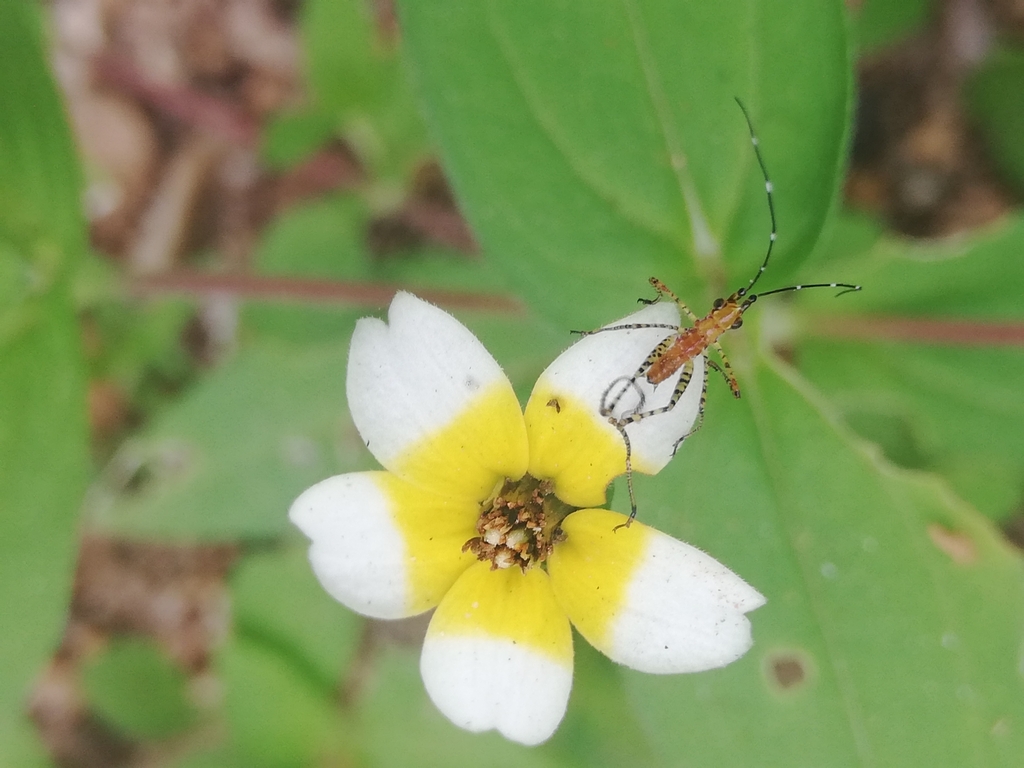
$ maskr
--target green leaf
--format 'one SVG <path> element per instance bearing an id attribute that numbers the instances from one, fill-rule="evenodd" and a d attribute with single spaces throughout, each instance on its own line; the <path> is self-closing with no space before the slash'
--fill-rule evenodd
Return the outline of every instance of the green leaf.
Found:
<path id="1" fill-rule="evenodd" d="M 1019 348 L 1024 310 L 1013 286 L 1024 285 L 1024 272 L 1018 255 L 1024 247 L 1024 219 L 1008 221 L 974 237 L 927 247 L 885 237 L 816 269 L 814 275 L 825 274 L 825 269 L 864 284 L 864 292 L 840 299 L 847 316 L 817 317 L 805 311 L 831 301 L 827 295 L 801 301 L 805 310 L 797 324 L 807 337 L 800 342 L 800 369 L 842 409 L 856 429 L 882 445 L 890 459 L 905 466 L 930 469 L 946 476 L 960 493 L 991 517 L 1005 518 L 1019 506 L 1024 471 L 1024 412 L 1019 395 L 1024 388 L 1024 352 Z M 842 337 L 867 322 L 875 324 L 848 339 Z M 845 239 L 851 230 L 848 222 L 838 227 Z M 1003 342 L 992 336 L 993 329 L 1003 329 Z"/>
<path id="2" fill-rule="evenodd" d="M 437 289 L 444 292 L 463 291 L 467 298 L 485 291 L 499 293 L 504 289 L 504 282 L 491 263 L 437 248 L 426 248 L 399 257 L 378 259 L 369 252 L 365 242 L 369 213 L 364 203 L 350 196 L 332 196 L 293 209 L 280 216 L 268 229 L 253 261 L 262 275 L 310 278 L 337 285 L 345 282 L 366 283 L 378 282 L 422 292 Z M 330 303 L 253 303 L 245 306 L 243 317 L 246 328 L 260 335 L 302 342 L 347 339 L 351 331 L 353 307 L 358 294 L 357 286 L 351 284 L 350 299 Z"/>
<path id="3" fill-rule="evenodd" d="M 658 478 L 637 483 L 642 519 L 698 546 L 732 567 L 768 598 L 767 606 L 751 614 L 756 645 L 743 659 L 723 669 L 691 676 L 626 676 L 630 698 L 656 750 L 666 763 L 698 766 L 787 765 L 847 765 L 1014 766 L 1024 751 L 1024 684 L 1020 670 L 1020 628 L 1024 619 L 1024 575 L 1020 559 L 987 523 L 931 476 L 897 471 L 849 436 L 801 378 L 770 359 L 750 354 L 740 333 L 732 345 L 744 398 L 734 402 L 725 386 L 710 387 L 707 422 Z"/>
<path id="4" fill-rule="evenodd" d="M 245 759 L 234 750 L 230 745 L 219 745 L 212 748 L 184 755 L 181 759 L 170 763 L 175 768 L 245 768 L 248 764 Z"/>
<path id="5" fill-rule="evenodd" d="M 880 237 L 877 228 L 843 222 L 836 227 L 836 237 L 847 237 L 857 231 L 858 247 L 837 252 L 827 262 L 827 273 L 864 286 L 864 291 L 834 302 L 827 291 L 807 292 L 800 304 L 817 307 L 828 306 L 845 314 L 867 315 L 872 314 L 904 317 L 959 318 L 982 321 L 1011 321 L 1024 319 L 1024 306 L 1010 286 L 1024 285 L 1024 267 L 1017 255 L 1024 244 L 1024 218 L 1009 218 L 973 236 L 940 242 L 916 243 L 893 237 Z M 816 258 L 812 275 L 824 274 L 823 259 Z"/>
<path id="6" fill-rule="evenodd" d="M 876 49 L 904 38 L 922 30 L 935 13 L 934 4 L 929 0 L 902 0 L 898 3 L 887 0 L 864 0 L 855 8 L 853 29 L 855 41 L 862 52 Z"/>
<path id="7" fill-rule="evenodd" d="M 1019 397 L 1024 388 L 1024 353 L 1020 350 L 963 348 L 887 343 L 840 343 L 833 341 L 810 341 L 801 348 L 802 368 L 843 411 L 856 428 L 870 421 L 877 429 L 901 429 L 906 448 L 901 454 L 891 435 L 866 434 L 881 444 L 894 462 L 939 472 L 952 481 L 958 492 L 989 516 L 1004 519 L 1017 509 L 1021 499 L 1021 479 L 1024 475 L 1024 414 Z"/>
<path id="8" fill-rule="evenodd" d="M 366 764 L 387 768 L 404 768 L 413 765 L 423 768 L 469 768 L 480 765 L 481 755 L 485 755 L 488 768 L 553 768 L 563 764 L 553 758 L 545 747 L 532 749 L 507 741 L 494 732 L 475 734 L 458 729 L 440 714 L 426 696 L 419 673 L 418 654 L 407 649 L 385 648 L 374 662 L 375 672 L 356 707 Z"/>
<path id="9" fill-rule="evenodd" d="M 309 76 L 321 110 L 333 118 L 350 144 L 377 175 L 387 177 L 407 177 L 416 161 L 425 153 L 425 138 L 422 122 L 415 108 L 406 80 L 402 77 L 396 50 L 382 39 L 376 27 L 371 3 L 360 0 L 311 0 L 303 5 L 301 28 L 309 61 Z"/>
<path id="10" fill-rule="evenodd" d="M 137 739 L 153 739 L 166 738 L 187 728 L 197 720 L 197 714 L 189 699 L 186 677 L 154 643 L 141 640 L 123 640 L 115 643 L 83 668 L 83 685 L 91 710 L 127 736 Z"/>
<path id="11" fill-rule="evenodd" d="M 565 767 L 596 768 L 635 765 L 650 768 L 679 764 L 661 760 L 653 751 L 628 697 L 624 671 L 589 645 L 578 635 L 574 636 L 574 678 L 572 694 L 566 717 L 545 749 L 558 757 L 558 765 Z"/>
<path id="12" fill-rule="evenodd" d="M 33 265 L 38 271 L 32 283 L 37 286 L 63 264 L 62 251 L 81 248 L 83 231 L 79 208 L 80 176 L 63 110 L 42 52 L 40 18 L 33 4 L 24 0 L 12 0 L 0 12 L 0 32 L 4 55 L 0 70 L 0 91 L 5 101 L 0 119 L 0 239 L 16 246 L 25 254 L 31 254 Z"/>
<path id="13" fill-rule="evenodd" d="M 353 197 L 332 196 L 291 210 L 276 219 L 265 233 L 253 260 L 261 274 L 337 281 L 367 279 L 371 263 L 363 242 L 367 213 L 365 205 Z M 248 330 L 260 335 L 303 342 L 346 339 L 352 329 L 352 308 L 340 303 L 338 307 L 267 302 L 249 304 L 243 308 L 243 323 Z"/>
<path id="14" fill-rule="evenodd" d="M 364 624 L 364 619 L 344 608 L 326 593 L 314 576 L 306 555 L 307 547 L 303 545 L 284 550 L 255 554 L 245 558 L 232 576 L 232 595 L 235 625 L 238 632 L 287 657 L 296 670 L 306 670 L 311 682 L 318 683 L 327 694 L 337 686 L 343 671 L 352 662 Z"/>
<path id="15" fill-rule="evenodd" d="M 270 343 L 244 348 L 234 360 L 217 369 L 158 417 L 139 437 L 129 440 L 114 457 L 101 482 L 92 489 L 87 513 L 91 523 L 107 530 L 135 536 L 186 539 L 226 539 L 276 537 L 288 529 L 287 508 L 301 490 L 331 474 L 368 466 L 371 460 L 346 414 L 344 390 L 347 340 L 341 343 L 302 347 Z"/>
<path id="16" fill-rule="evenodd" d="M 43 55 L 37 4 L 22 0 L 0 3 L 0 197 L 0 616 L 4 617 L 4 634 L 0 649 L 0 764 L 31 765 L 40 760 L 41 750 L 25 713 L 29 687 L 53 649 L 65 618 L 75 543 L 75 517 L 89 470 L 85 416 L 85 388 L 76 322 L 68 287 L 68 273 L 83 250 L 83 227 L 78 209 L 79 177 L 63 112 Z"/>
<path id="17" fill-rule="evenodd" d="M 793 267 L 816 238 L 837 186 L 847 110 L 849 70 L 841 5 L 836 3 L 761 1 L 680 4 L 663 0 L 582 3 L 530 1 L 450 5 L 400 2 L 404 50 L 461 205 L 489 256 L 511 275 L 527 301 L 568 327 L 591 327 L 607 320 L 608 300 L 625 303 L 644 290 L 648 275 L 658 274 L 686 296 L 708 301 L 695 281 L 736 282 L 751 277 L 764 252 L 769 231 L 763 182 L 735 96 L 742 97 L 752 114 L 775 188 L 780 232 L 777 260 Z M 588 297 L 585 305 L 565 301 L 567 295 Z"/>
<path id="18" fill-rule="evenodd" d="M 323 105 L 340 114 L 349 113 L 382 98 L 382 90 L 394 77 L 395 59 L 377 35 L 372 6 L 359 0 L 314 0 L 303 7 L 302 29 L 310 63 L 310 80 L 319 99 Z"/>
<path id="19" fill-rule="evenodd" d="M 1003 48 L 988 56 L 980 68 L 972 74 L 966 89 L 969 105 L 993 156 L 1006 178 L 1014 185 L 1018 192 L 1024 189 L 1024 149 L 1021 145 L 1020 137 L 1024 128 L 1024 96 L 1021 89 L 1021 83 L 1024 76 L 1024 56 L 1019 51 Z"/>
<path id="20" fill-rule="evenodd" d="M 237 763 L 254 768 L 300 768 L 313 765 L 352 764 L 353 740 L 332 698 L 327 696 L 291 665 L 287 658 L 258 643 L 237 638 L 221 652 L 218 664 L 225 686 L 229 741 L 232 751 L 240 757 Z"/>
<path id="21" fill-rule="evenodd" d="M 334 135 L 334 122 L 329 116 L 317 111 L 306 111 L 292 114 L 280 114 L 272 116 L 262 138 L 261 154 L 264 161 L 274 168 L 283 169 L 300 162 L 320 148 Z"/>

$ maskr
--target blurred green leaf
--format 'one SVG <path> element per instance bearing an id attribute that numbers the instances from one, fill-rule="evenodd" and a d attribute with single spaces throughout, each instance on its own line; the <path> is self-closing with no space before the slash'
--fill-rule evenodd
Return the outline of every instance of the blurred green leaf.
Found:
<path id="1" fill-rule="evenodd" d="M 148 417 L 163 405 L 194 376 L 196 365 L 181 340 L 196 309 L 185 301 L 158 301 L 143 303 L 126 303 L 119 298 L 94 302 L 82 312 L 94 338 L 103 340 L 88 361 L 89 377 L 115 380 L 125 392 L 130 393 L 132 405 Z"/>
<path id="2" fill-rule="evenodd" d="M 302 26 L 312 85 L 321 103 L 341 116 L 356 111 L 387 97 L 396 75 L 395 53 L 388 49 L 377 33 L 372 4 L 358 0 L 311 0 L 303 9 Z"/>
<path id="3" fill-rule="evenodd" d="M 232 578 L 233 613 L 237 632 L 249 638 L 257 639 L 263 646 L 275 649 L 297 669 L 306 669 L 312 682 L 320 683 L 325 693 L 332 691 L 353 659 L 365 620 L 341 606 L 325 592 L 312 573 L 304 546 L 251 555 L 242 560 Z"/>
<path id="4" fill-rule="evenodd" d="M 350 196 L 331 196 L 287 211 L 269 227 L 253 261 L 262 275 L 310 278 L 339 283 L 349 281 L 369 283 L 377 282 L 404 286 L 409 290 L 422 292 L 433 288 L 445 291 L 462 291 L 469 297 L 482 292 L 504 293 L 505 285 L 502 277 L 488 260 L 472 258 L 436 247 L 419 248 L 414 252 L 378 258 L 371 254 L 366 244 L 366 232 L 369 216 L 365 203 Z M 348 339 L 354 312 L 351 303 L 338 300 L 337 305 L 308 303 L 252 303 L 242 308 L 245 327 L 256 334 L 300 342 Z"/>
<path id="5" fill-rule="evenodd" d="M 1024 246 L 1024 220 L 1011 220 L 973 237 L 925 246 L 893 238 L 876 238 L 872 245 L 829 261 L 827 269 L 865 285 L 864 292 L 841 299 L 848 319 L 831 317 L 823 331 L 815 327 L 822 317 L 806 314 L 801 319 L 800 367 L 832 400 L 864 435 L 881 443 L 891 459 L 906 466 L 935 470 L 951 481 L 958 492 L 991 517 L 1006 518 L 1019 506 L 1024 485 L 1024 410 L 1019 393 L 1024 390 L 1024 349 L 1005 343 L 1024 334 L 1024 309 L 1013 286 L 1024 286 L 1024 272 L 1019 255 Z M 866 321 L 875 323 L 870 334 L 847 340 L 833 336 Z M 984 340 L 995 324 L 1009 334 L 1002 343 Z M 821 306 L 832 299 L 820 295 L 801 302 L 804 309 Z M 837 227 L 845 236 L 852 229 L 848 223 Z M 874 433 L 859 429 L 873 423 Z M 928 330 L 930 335 L 913 338 Z"/>
<path id="6" fill-rule="evenodd" d="M 288 211 L 278 218 L 266 231 L 254 259 L 255 265 L 261 274 L 340 281 L 366 278 L 371 265 L 363 243 L 367 214 L 365 205 L 356 198 L 332 196 Z M 244 326 L 255 334 L 300 342 L 348 339 L 353 323 L 353 309 L 347 306 L 273 303 L 250 303 L 242 309 Z"/>
<path id="7" fill-rule="evenodd" d="M 493 2 L 458 5 L 400 2 L 404 49 L 461 205 L 489 257 L 503 266 L 530 304 L 567 327 L 592 327 L 607 320 L 609 300 L 624 304 L 644 292 L 648 275 L 659 274 L 699 308 L 711 299 L 694 281 L 713 281 L 715 291 L 751 276 L 764 253 L 769 231 L 764 188 L 742 116 L 732 97 L 741 97 L 750 109 L 775 187 L 780 233 L 777 261 L 793 268 L 816 238 L 837 186 L 847 115 L 849 70 L 842 5 L 808 0 L 679 4 L 662 0 L 631 0 L 627 3 L 599 1 L 591 3 Z M 584 295 L 587 303 L 566 301 Z"/>
<path id="8" fill-rule="evenodd" d="M 652 750 L 646 734 L 631 705 L 624 682 L 625 671 L 598 652 L 577 634 L 574 638 L 574 680 L 570 705 L 565 719 L 549 743 L 544 747 L 545 751 L 557 756 L 557 765 L 565 767 L 596 768 L 635 765 L 656 768 L 680 763 L 663 761 Z"/>
<path id="9" fill-rule="evenodd" d="M 43 55 L 38 5 L 22 0 L 0 3 L 0 248 L 0 616 L 4 617 L 4 635 L 0 647 L 0 764 L 36 765 L 42 752 L 25 713 L 29 687 L 56 643 L 68 598 L 75 539 L 75 515 L 89 471 L 85 409 L 85 389 L 78 333 L 66 277 L 83 250 L 83 227 L 79 211 L 79 174 L 63 113 Z"/>
<path id="10" fill-rule="evenodd" d="M 197 721 L 197 713 L 189 699 L 186 674 L 176 667 L 162 650 L 151 642 L 138 639 L 126 639 L 115 642 L 97 657 L 89 661 L 83 670 L 83 684 L 90 709 L 127 736 L 137 739 L 158 739 L 168 737 L 185 729 Z"/>
<path id="11" fill-rule="evenodd" d="M 309 485 L 337 472 L 365 467 L 371 462 L 345 411 L 344 381 L 347 340 L 334 344 L 302 347 L 268 342 L 243 349 L 238 355 L 192 388 L 138 437 L 127 441 L 106 469 L 102 480 L 92 489 L 87 510 L 90 522 L 106 530 L 136 536 L 184 539 L 227 539 L 277 537 L 288 528 L 286 512 L 292 500 Z"/>
<path id="12" fill-rule="evenodd" d="M 286 211 L 271 224 L 260 243 L 256 255 L 256 264 L 262 274 L 279 274 L 330 279 L 365 278 L 370 267 L 366 252 L 364 228 L 369 215 L 365 204 L 350 196 L 329 196 Z"/>
<path id="13" fill-rule="evenodd" d="M 899 464 L 933 470 L 946 476 L 963 496 L 991 517 L 1006 518 L 1020 505 L 1024 473 L 1024 415 L 1020 396 L 1024 388 L 1024 353 L 1020 350 L 963 348 L 892 343 L 838 343 L 834 341 L 810 341 L 801 348 L 802 369 L 852 419 L 855 427 L 869 417 L 903 423 L 910 456 L 896 454 L 892 440 L 877 440 Z"/>
<path id="14" fill-rule="evenodd" d="M 800 299 L 801 307 L 830 308 L 835 314 L 961 319 L 991 322 L 1024 320 L 1024 303 L 1019 301 L 1016 286 L 1024 285 L 1024 264 L 1017 256 L 1024 245 L 1024 219 L 1018 217 L 1006 219 L 974 235 L 933 242 L 915 242 L 895 237 L 883 237 L 878 228 L 864 222 L 840 220 L 827 241 L 830 245 L 838 238 L 856 238 L 857 248 L 847 248 L 840 244 L 827 258 L 815 257 L 812 272 L 801 273 L 801 278 L 829 274 L 865 286 L 863 291 L 834 301 L 827 291 L 806 292 Z"/>
<path id="15" fill-rule="evenodd" d="M 186 754 L 180 760 L 169 763 L 174 768 L 246 768 L 247 764 L 244 758 L 240 755 L 229 745 L 220 745 L 213 748 Z"/>
<path id="16" fill-rule="evenodd" d="M 320 111 L 310 110 L 297 113 L 274 115 L 263 135 L 261 151 L 262 157 L 270 166 L 281 169 L 297 164 L 323 146 L 334 134 L 334 123 L 330 116 Z"/>
<path id="17" fill-rule="evenodd" d="M 226 701 L 230 745 L 242 764 L 251 768 L 303 768 L 316 765 L 352 764 L 353 742 L 332 697 L 326 696 L 290 665 L 285 657 L 257 643 L 243 639 L 237 639 L 221 652 L 218 665 L 225 683 Z"/>
<path id="18" fill-rule="evenodd" d="M 82 244 L 82 222 L 79 210 L 80 176 L 63 110 L 42 52 L 40 19 L 35 4 L 22 0 L 4 3 L 0 16 L 4 56 L 0 69 L 0 90 L 5 104 L 0 121 L 0 238 L 26 255 L 35 270 L 32 283 L 36 291 L 51 280 L 65 264 L 63 258 L 69 250 L 78 252 Z"/>
<path id="19" fill-rule="evenodd" d="M 420 768 L 469 768 L 480 765 L 482 755 L 490 768 L 553 768 L 563 764 L 553 758 L 545 747 L 529 748 L 509 742 L 494 732 L 475 734 L 457 728 L 440 714 L 426 696 L 419 673 L 418 651 L 385 647 L 374 663 L 375 672 L 364 691 L 360 692 L 357 713 L 365 763 L 382 768 L 403 768 L 414 765 Z"/>
<path id="20" fill-rule="evenodd" d="M 923 28 L 931 18 L 936 4 L 931 0 L 902 0 L 895 2 L 888 0 L 863 0 L 855 6 L 851 6 L 853 19 L 853 38 L 861 52 L 870 51 L 910 36 Z"/>
<path id="21" fill-rule="evenodd" d="M 374 179 L 405 180 L 426 151 L 425 133 L 406 80 L 403 76 L 395 46 L 382 38 L 374 16 L 374 4 L 361 0 L 311 0 L 303 5 L 301 25 L 309 67 L 309 76 L 321 110 L 333 117 L 339 130 L 372 170 Z"/>
<path id="22" fill-rule="evenodd" d="M 689 676 L 625 676 L 630 699 L 656 751 L 667 764 L 702 766 L 787 765 L 845 765 L 1015 766 L 1024 750 L 1024 681 L 1021 674 L 1020 628 L 1024 625 L 1024 573 L 1020 559 L 987 523 L 932 477 L 897 471 L 852 439 L 799 376 L 769 359 L 749 354 L 739 333 L 733 344 L 745 397 L 736 403 L 723 385 L 709 388 L 708 422 L 655 481 L 640 477 L 641 519 L 700 547 L 732 567 L 769 598 L 766 606 L 751 614 L 756 645 L 743 659 L 721 670 Z"/>
<path id="23" fill-rule="evenodd" d="M 992 156 L 999 165 L 1004 177 L 1019 191 L 1024 190 L 1024 150 L 1020 138 L 1024 131 L 1024 52 L 1004 47 L 992 53 L 972 75 L 967 84 L 968 103 L 974 116 L 979 124 Z"/>

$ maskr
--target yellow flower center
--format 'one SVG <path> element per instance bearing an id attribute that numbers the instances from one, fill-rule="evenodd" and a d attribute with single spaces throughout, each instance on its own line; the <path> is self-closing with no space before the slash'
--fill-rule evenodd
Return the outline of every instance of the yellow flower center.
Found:
<path id="1" fill-rule="evenodd" d="M 547 559 L 556 543 L 564 538 L 560 525 L 563 519 L 576 508 L 565 504 L 554 495 L 552 482 L 539 480 L 526 473 L 520 480 L 505 479 L 491 496 L 481 504 L 481 513 L 476 526 L 477 536 L 467 541 L 461 551 L 471 551 L 480 561 L 490 561 L 492 570 L 519 566 L 523 572 Z"/>

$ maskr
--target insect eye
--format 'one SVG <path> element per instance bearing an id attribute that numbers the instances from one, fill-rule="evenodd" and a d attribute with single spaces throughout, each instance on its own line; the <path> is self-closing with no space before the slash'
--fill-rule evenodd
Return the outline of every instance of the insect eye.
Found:
<path id="1" fill-rule="evenodd" d="M 741 317 L 740 319 L 738 319 L 732 324 L 731 329 L 737 329 L 741 327 L 743 322 Z"/>
<path id="2" fill-rule="evenodd" d="M 713 308 L 715 309 L 719 309 L 725 304 L 724 299 L 720 298 L 717 298 L 713 303 Z"/>

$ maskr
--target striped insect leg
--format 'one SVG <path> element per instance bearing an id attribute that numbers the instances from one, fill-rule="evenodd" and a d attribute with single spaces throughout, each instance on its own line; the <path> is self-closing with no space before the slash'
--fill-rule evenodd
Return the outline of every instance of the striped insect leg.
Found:
<path id="1" fill-rule="evenodd" d="M 704 359 L 705 363 L 701 393 L 699 404 L 697 417 L 692 428 L 675 443 L 672 453 L 673 457 L 681 444 L 701 428 L 703 424 L 706 399 L 707 389 L 708 367 L 713 367 L 724 375 L 724 371 L 717 364 L 710 360 L 705 355 Z"/>
<path id="2" fill-rule="evenodd" d="M 664 353 L 673 343 L 675 336 L 669 336 L 655 347 L 631 377 L 620 377 L 612 381 L 603 393 L 599 412 L 603 417 L 608 417 L 613 424 L 618 424 L 623 418 L 615 418 L 613 414 L 626 392 L 632 388 L 638 395 L 638 403 L 633 409 L 633 413 L 643 408 L 646 397 L 638 382 L 655 362 L 662 357 Z M 625 383 L 612 397 L 612 391 L 621 382 Z"/>
<path id="3" fill-rule="evenodd" d="M 689 319 L 692 323 L 696 323 L 699 319 L 680 298 L 659 279 L 652 277 L 649 281 L 656 291 L 658 296 L 653 300 L 641 300 L 641 302 L 649 304 L 657 301 L 666 296 L 670 298 Z"/>
<path id="4" fill-rule="evenodd" d="M 739 399 L 741 396 L 738 381 L 733 371 L 726 355 L 719 342 L 715 341 L 712 345 L 720 357 L 722 364 L 720 368 L 714 363 L 714 367 L 720 371 L 724 375 L 729 386 L 735 398 Z"/>
<path id="5" fill-rule="evenodd" d="M 635 410 L 628 415 L 618 419 L 609 416 L 609 421 L 619 432 L 623 439 L 626 450 L 626 477 L 631 509 L 629 519 L 621 527 L 628 527 L 637 514 L 637 506 L 632 476 L 631 445 L 626 429 L 629 424 L 635 423 L 646 417 L 668 412 L 676 405 L 692 379 L 694 365 L 693 360 L 689 360 L 684 365 L 672 396 L 668 404 L 662 407 L 645 411 Z M 705 368 L 702 394 L 698 419 L 702 419 L 704 403 L 704 393 L 706 389 L 707 369 Z M 629 381 L 635 382 L 644 370 L 643 366 L 640 371 Z M 678 448 L 679 443 L 695 430 L 691 429 L 689 433 L 678 441 L 673 450 Z M 645 366 L 650 366 L 651 356 L 645 362 Z"/>
<path id="6" fill-rule="evenodd" d="M 626 324 L 604 327 L 588 331 L 570 330 L 570 334 L 575 334 L 583 337 L 609 331 L 632 330 L 655 328 L 671 330 L 677 333 L 681 330 L 679 326 L 670 324 L 635 323 L 633 324 Z"/>
<path id="7" fill-rule="evenodd" d="M 694 367 L 693 358 L 686 361 L 682 367 L 679 379 L 668 403 L 664 406 L 644 411 L 636 409 L 629 414 L 618 419 L 609 419 L 612 423 L 623 428 L 629 424 L 634 423 L 646 418 L 671 411 L 676 405 L 688 387 L 692 378 Z M 705 369 L 704 382 L 704 387 L 706 390 L 706 371 Z"/>
<path id="8" fill-rule="evenodd" d="M 619 425 L 610 419 L 619 432 L 624 442 L 626 454 L 625 459 L 626 479 L 631 511 L 627 522 L 621 526 L 615 527 L 628 527 L 637 515 L 637 506 L 635 493 L 633 483 L 633 478 L 631 458 L 632 453 L 630 440 L 624 426 Z"/>

